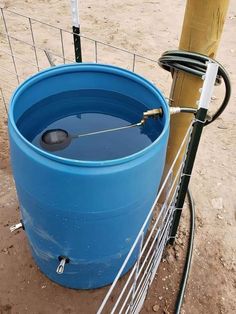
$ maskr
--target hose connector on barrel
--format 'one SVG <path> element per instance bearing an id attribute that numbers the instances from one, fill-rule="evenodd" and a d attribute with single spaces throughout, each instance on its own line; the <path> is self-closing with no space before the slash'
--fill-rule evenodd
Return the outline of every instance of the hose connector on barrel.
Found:
<path id="1" fill-rule="evenodd" d="M 157 109 L 152 109 L 145 112 L 143 112 L 143 117 L 140 123 L 140 125 L 144 125 L 148 118 L 156 119 L 163 116 L 163 112 L 162 108 L 155 108 Z M 197 110 L 198 109 L 193 108 L 175 107 L 169 107 L 170 115 L 173 115 L 179 113 L 191 113 L 196 114 Z"/>
<path id="2" fill-rule="evenodd" d="M 171 107 L 169 108 L 170 114 L 171 115 L 173 115 L 179 113 L 191 113 L 196 114 L 197 110 L 198 109 L 193 108 L 175 107 Z"/>

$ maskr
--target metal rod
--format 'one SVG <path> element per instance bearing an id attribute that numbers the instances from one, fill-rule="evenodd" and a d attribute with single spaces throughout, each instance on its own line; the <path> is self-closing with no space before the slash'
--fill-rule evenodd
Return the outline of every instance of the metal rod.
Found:
<path id="1" fill-rule="evenodd" d="M 138 306 L 141 299 L 143 295 L 147 289 L 150 284 L 150 280 L 152 276 L 152 269 L 154 266 L 155 264 L 155 267 L 159 265 L 162 254 L 161 254 L 163 251 L 165 246 L 166 240 L 165 242 L 165 237 L 167 234 L 167 232 L 166 232 L 164 236 L 163 237 L 157 252 L 154 251 L 151 260 L 150 258 L 151 263 L 149 265 L 149 271 L 148 269 L 145 275 L 143 275 L 142 280 L 143 284 L 139 284 L 141 285 L 137 288 L 136 300 L 133 307 L 133 312 L 131 313 L 136 313 L 137 306 Z M 168 230 L 167 229 L 166 227 L 166 231 Z M 139 294 L 138 292 L 139 290 Z"/>
<path id="2" fill-rule="evenodd" d="M 155 252 L 157 252 L 158 247 L 160 246 L 162 241 L 163 235 L 165 231 L 166 227 L 169 222 L 169 217 L 172 215 L 171 206 L 168 206 L 168 210 L 166 211 L 165 218 L 163 221 L 163 227 L 158 229 L 151 243 L 150 242 L 150 247 L 148 252 L 146 256 L 145 255 L 145 259 L 142 263 L 142 268 L 140 268 L 139 273 L 140 276 L 141 274 L 149 256 L 151 253 L 155 243 L 156 243 L 156 249 L 152 251 Z M 146 269 L 149 267 L 150 261 L 149 259 L 148 265 L 147 263 Z M 165 219 L 167 221 L 164 223 Z M 141 279 L 140 283 L 141 285 L 141 281 L 142 281 Z M 146 271 L 145 269 L 144 273 Z"/>
<path id="3" fill-rule="evenodd" d="M 119 314 L 122 314 L 125 307 L 127 303 L 129 298 L 132 291 L 131 289 L 130 289 L 122 305 L 122 306 L 119 311 Z M 126 308 L 129 309 L 129 308 L 130 307 Z"/>
<path id="4" fill-rule="evenodd" d="M 140 237 L 140 242 L 138 256 L 135 269 L 136 269 L 135 272 L 134 281 L 132 287 L 132 294 L 130 304 L 130 311 L 132 311 L 133 305 L 135 294 L 137 283 L 139 271 L 140 262 L 141 258 L 142 255 L 141 255 L 143 243 L 144 237 L 144 233 L 143 231 Z"/>
<path id="5" fill-rule="evenodd" d="M 94 42 L 95 46 L 95 61 L 97 64 L 98 60 L 98 54 L 97 45 L 97 41 Z"/>
<path id="6" fill-rule="evenodd" d="M 163 243 L 165 242 L 164 240 L 165 238 L 161 236 L 160 237 L 161 241 L 158 242 L 159 245 L 157 250 L 153 250 L 152 254 L 150 255 L 150 259 L 146 267 L 146 268 L 143 273 L 142 278 L 141 276 L 139 284 L 136 290 L 135 297 L 136 297 L 139 292 L 140 288 L 141 287 L 143 282 L 145 279 L 145 277 L 151 270 L 156 256 L 158 256 L 162 253 Z M 165 229 L 163 230 L 161 235 L 163 235 L 165 230 Z M 158 235 L 160 235 L 159 233 L 158 231 Z M 160 229 L 159 230 L 160 232 Z M 155 241 L 154 242 L 155 244 Z"/>
<path id="7" fill-rule="evenodd" d="M 72 135 L 72 138 L 78 138 L 88 136 L 100 134 L 105 133 L 116 131 L 132 128 L 138 126 L 142 126 L 142 123 L 140 122 L 135 124 L 134 124 L 122 127 L 121 127 L 110 129 L 98 131 L 87 133 L 80 134 L 76 135 Z"/>
<path id="8" fill-rule="evenodd" d="M 29 23 L 30 27 L 31 35 L 33 46 L 35 58 L 37 66 L 38 71 L 40 71 L 38 59 L 37 53 L 36 49 L 34 36 L 33 32 L 32 21 L 31 23 L 31 18 L 28 18 Z"/>
<path id="9" fill-rule="evenodd" d="M 83 62 L 82 61 L 82 58 L 81 43 L 80 31 L 80 27 L 73 26 L 73 35 L 74 45 L 75 61 L 79 63 Z"/>
<path id="10" fill-rule="evenodd" d="M 136 56 L 136 54 L 133 54 L 133 61 L 132 70 L 134 73 L 135 68 Z"/>
<path id="11" fill-rule="evenodd" d="M 159 213 L 157 218 L 151 229 L 147 239 L 144 244 L 142 254 L 145 251 L 156 227 L 158 223 L 159 223 L 162 216 L 165 212 L 165 210 L 167 211 L 169 208 L 170 204 L 166 207 L 166 201 L 162 206 Z M 179 167 L 179 171 L 178 169 L 177 174 L 174 181 L 173 182 L 170 190 L 166 199 L 167 200 L 168 200 L 171 193 L 173 189 L 175 183 L 179 174 L 181 167 Z M 163 219 L 165 216 L 164 214 L 164 216 Z"/>
<path id="12" fill-rule="evenodd" d="M 20 82 L 18 74 L 16 65 L 15 61 L 12 47 L 9 35 L 8 34 L 8 30 L 4 14 L 3 10 L 1 7 L 1 12 L 3 20 L 5 31 L 9 46 L 12 56 L 12 60 L 15 71 L 15 74 L 19 85 Z"/>
<path id="13" fill-rule="evenodd" d="M 149 279 L 151 275 L 151 274 L 148 273 L 148 274 L 140 290 L 140 292 L 137 297 L 133 307 L 131 311 L 131 309 L 127 309 L 126 313 L 127 312 L 130 310 L 130 312 L 133 314 L 141 312 L 138 310 L 137 312 L 137 308 L 141 309 L 139 305 L 142 299 L 142 303 L 142 305 L 145 300 L 144 298 L 143 301 L 142 298 L 143 297 L 145 293 L 147 293 L 148 288 L 149 284 Z"/>
<path id="14" fill-rule="evenodd" d="M 179 186 L 179 190 L 176 199 L 175 208 L 179 209 L 174 212 L 173 220 L 173 224 L 170 233 L 170 244 L 173 244 L 176 236 L 183 207 L 189 183 L 195 160 L 204 124 L 206 117 L 216 78 L 218 70 L 218 64 L 214 63 L 208 63 L 207 69 L 200 98 L 198 111 L 197 111 L 195 120 L 189 144 L 186 151 L 185 160 Z"/>
<path id="15" fill-rule="evenodd" d="M 150 285 L 152 281 L 153 272 L 152 268 L 157 269 L 160 263 L 162 255 L 164 249 L 166 244 L 166 240 L 168 233 L 168 225 L 167 223 L 166 231 L 161 242 L 156 255 L 154 255 L 153 260 L 153 262 L 152 262 L 149 270 L 143 284 L 140 288 L 140 291 L 136 298 L 136 304 L 134 304 L 134 309 L 133 313 L 137 313 L 136 310 L 139 305 L 140 301 L 145 293 L 147 293 L 148 288 Z M 144 298 L 143 301 L 144 303 Z"/>
<path id="16" fill-rule="evenodd" d="M 173 214 L 172 210 L 170 210 L 169 214 L 168 214 L 166 223 L 164 229 L 165 229 L 165 233 L 163 237 L 165 246 L 169 239 L 169 235 L 171 223 L 172 221 L 171 216 L 172 218 Z M 152 276 L 151 276 L 149 285 L 151 285 L 152 282 L 155 276 L 158 266 L 155 264 L 159 264 L 161 259 L 161 255 L 158 256 L 159 253 L 157 251 L 156 257 L 157 263 L 156 261 L 153 265 L 152 272 Z M 158 251 L 162 242 L 162 239 L 158 247 Z"/>
<path id="17" fill-rule="evenodd" d="M 148 269 L 151 267 L 153 259 L 155 256 L 155 251 L 154 251 L 151 256 L 149 262 L 143 275 L 141 278 L 135 295 L 137 295 L 138 292 L 141 286 L 144 279 L 145 279 L 145 275 L 148 274 Z M 127 302 L 132 290 L 130 290 L 126 297 L 126 298 L 119 313 L 123 313 L 122 312 Z M 162 243 L 165 243 L 165 241 L 163 241 L 164 237 L 161 237 L 161 239 L 162 239 L 160 243 L 159 250 L 158 252 L 161 253 L 162 249 Z M 129 306 L 126 311 L 126 314 L 129 310 Z M 163 232 L 162 233 L 163 235 Z"/>
<path id="18" fill-rule="evenodd" d="M 123 288 L 119 295 L 119 296 L 115 304 L 114 305 L 110 314 L 114 314 L 116 309 L 120 302 L 120 301 L 122 298 L 126 289 L 127 289 L 127 287 L 131 279 L 134 274 L 136 269 L 135 270 L 135 266 L 134 266 L 131 271 L 128 278 L 127 279 Z"/>
<path id="19" fill-rule="evenodd" d="M 61 43 L 61 47 L 63 59 L 64 65 L 66 60 L 65 57 L 64 42 L 62 29 L 60 29 L 60 33 Z"/>

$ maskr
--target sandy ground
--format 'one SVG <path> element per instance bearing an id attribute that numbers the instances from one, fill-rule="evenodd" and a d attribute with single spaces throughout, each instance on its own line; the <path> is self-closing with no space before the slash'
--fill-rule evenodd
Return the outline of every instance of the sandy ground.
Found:
<path id="1" fill-rule="evenodd" d="M 205 129 L 199 151 L 191 185 L 196 204 L 197 215 L 195 245 L 191 274 L 182 313 L 236 313 L 236 223 L 236 200 L 235 195 L 236 171 L 235 158 L 236 130 L 235 115 L 236 95 L 234 89 L 236 81 L 236 42 L 235 38 L 236 18 L 236 1 L 232 0 L 227 17 L 222 40 L 217 59 L 223 64 L 230 73 L 233 90 L 231 101 L 226 111 L 217 122 Z M 0 123 L 0 179 L 0 280 L 0 313 L 92 313 L 105 293 L 103 289 L 87 293 L 65 289 L 52 283 L 39 272 L 31 257 L 24 232 L 20 232 L 14 235 L 9 233 L 9 225 L 18 221 L 19 214 L 18 205 L 10 168 L 8 147 L 7 122 L 4 106 L 0 103 L 1 116 Z M 185 5 L 184 1 L 147 1 L 135 0 L 127 1 L 119 0 L 109 1 L 103 0 L 91 1 L 80 1 L 82 34 L 157 60 L 164 50 L 177 49 Z M 166 251 L 158 272 L 147 298 L 142 313 L 172 313 L 183 261 L 188 231 L 187 212 L 184 212 L 178 239 L 176 245 Z M 5 7 L 63 28 L 70 29 L 70 12 L 69 1 L 43 0 L 36 1 L 28 0 L 0 1 Z M 168 95 L 171 81 L 169 75 L 150 62 L 146 64 L 137 58 L 137 71 L 152 80 Z M 111 62 L 128 68 L 132 67 L 132 59 L 122 52 L 118 55 L 99 45 L 98 62 Z M 46 28 L 38 29 L 36 40 L 55 51 L 59 49 L 56 34 L 52 39 Z M 89 47 L 93 44 L 84 39 L 83 44 L 85 61 L 92 61 L 93 56 Z M 16 22 L 17 34 L 25 40 L 28 29 L 25 23 Z M 31 52 L 22 46 L 16 52 L 25 58 Z M 32 68 L 19 65 L 22 76 L 29 75 Z M 212 104 L 218 104 L 222 95 L 222 91 L 219 87 Z M 5 54 L 0 52 L 0 63 L 8 67 L 8 60 Z M 1 77 L 15 85 L 14 80 L 2 72 Z M 42 67 L 47 65 L 47 61 L 42 55 L 39 62 Z M 71 38 L 65 38 L 65 45 L 71 48 Z M 72 58 L 73 50 L 68 48 L 68 58 Z M 6 46 L 4 40 L 0 38 L 1 48 Z"/>

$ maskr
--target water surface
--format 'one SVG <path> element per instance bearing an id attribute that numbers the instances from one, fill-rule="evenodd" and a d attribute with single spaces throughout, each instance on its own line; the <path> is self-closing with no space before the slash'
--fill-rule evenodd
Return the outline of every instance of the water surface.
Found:
<path id="1" fill-rule="evenodd" d="M 131 98 L 118 93 L 98 90 L 80 90 L 78 91 L 71 91 L 51 96 L 37 103 L 24 113 L 17 123 L 18 128 L 25 138 L 36 146 L 42 149 L 40 142 L 42 134 L 46 131 L 52 129 L 63 129 L 72 134 L 79 134 L 113 128 L 121 127 L 140 122 L 142 118 L 142 113 L 148 109 L 145 105 Z M 161 132 L 161 127 L 157 120 L 151 120 L 146 123 L 144 127 L 136 127 L 128 129 L 79 138 L 73 139 L 68 147 L 51 153 L 63 157 L 72 159 L 96 161 L 116 159 L 135 153 L 143 149 L 149 145 L 158 137 Z"/>

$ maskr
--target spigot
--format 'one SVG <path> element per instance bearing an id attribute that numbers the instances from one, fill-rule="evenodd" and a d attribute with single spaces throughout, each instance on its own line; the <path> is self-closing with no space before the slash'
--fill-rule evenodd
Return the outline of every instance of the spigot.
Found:
<path id="1" fill-rule="evenodd" d="M 10 227 L 10 231 L 13 232 L 22 228 L 23 230 L 24 228 L 23 223 L 21 222 L 16 224 L 15 224 Z"/>
<path id="2" fill-rule="evenodd" d="M 59 259 L 60 262 L 56 270 L 57 275 L 58 274 L 62 274 L 64 273 L 65 265 L 65 264 L 69 263 L 69 258 L 60 256 Z"/>

